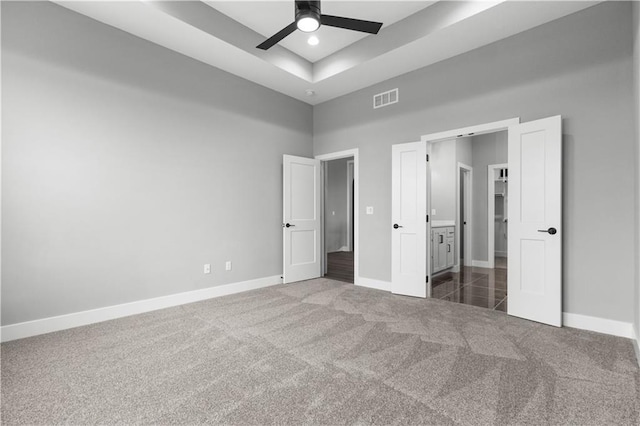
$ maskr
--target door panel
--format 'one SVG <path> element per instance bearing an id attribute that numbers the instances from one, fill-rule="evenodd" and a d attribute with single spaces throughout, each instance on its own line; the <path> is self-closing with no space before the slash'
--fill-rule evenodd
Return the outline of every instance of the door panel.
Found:
<path id="1" fill-rule="evenodd" d="M 392 293 L 418 297 L 427 297 L 427 288 L 425 280 L 426 274 L 427 253 L 426 218 L 426 144 L 421 142 L 392 145 L 392 221 L 391 225 L 392 255 Z"/>
<path id="2" fill-rule="evenodd" d="M 415 248 L 417 243 L 415 234 L 401 233 L 400 236 L 400 272 L 404 275 L 415 275 L 418 268 L 418 263 L 417 254 Z"/>
<path id="3" fill-rule="evenodd" d="M 320 160 L 284 155 L 283 160 L 283 256 L 283 282 L 287 283 L 314 278 L 321 276 L 320 237 L 321 224 L 320 219 Z"/>
<path id="4" fill-rule="evenodd" d="M 562 180 L 562 150 L 561 117 L 557 116 L 509 127 L 508 149 L 509 169 L 509 192 L 508 214 L 509 222 L 508 245 L 508 314 L 556 326 L 562 326 Z"/>

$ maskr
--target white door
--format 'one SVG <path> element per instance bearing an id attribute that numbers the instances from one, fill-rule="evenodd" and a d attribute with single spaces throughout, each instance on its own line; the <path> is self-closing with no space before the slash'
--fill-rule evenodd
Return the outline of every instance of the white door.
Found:
<path id="1" fill-rule="evenodd" d="M 287 283 L 321 277 L 321 254 L 320 245 L 321 241 L 320 202 L 320 161 L 314 159 L 284 155 L 283 160 L 284 169 L 283 178 L 283 257 L 284 261 L 283 270 L 283 282 Z"/>
<path id="2" fill-rule="evenodd" d="M 391 288 L 393 293 L 424 298 L 427 294 L 426 276 L 427 272 L 426 195 L 427 178 L 426 173 L 426 143 L 421 142 L 392 145 L 392 221 L 391 225 L 392 255 L 392 284 Z"/>
<path id="3" fill-rule="evenodd" d="M 562 149 L 561 116 L 556 116 L 509 127 L 508 151 L 509 189 L 508 218 L 509 222 L 508 245 L 508 314 L 519 317 L 555 326 L 562 326 L 562 187 Z"/>

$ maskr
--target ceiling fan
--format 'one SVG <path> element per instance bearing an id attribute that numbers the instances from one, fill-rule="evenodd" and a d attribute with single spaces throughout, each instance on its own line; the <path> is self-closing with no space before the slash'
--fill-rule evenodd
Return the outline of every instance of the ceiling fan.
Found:
<path id="1" fill-rule="evenodd" d="M 263 50 L 267 50 L 298 29 L 304 32 L 311 32 L 315 31 L 322 25 L 330 26 L 350 30 L 373 34 L 377 34 L 383 24 L 378 22 L 369 21 L 321 14 L 320 1 L 306 0 L 295 0 L 295 21 L 256 47 Z"/>

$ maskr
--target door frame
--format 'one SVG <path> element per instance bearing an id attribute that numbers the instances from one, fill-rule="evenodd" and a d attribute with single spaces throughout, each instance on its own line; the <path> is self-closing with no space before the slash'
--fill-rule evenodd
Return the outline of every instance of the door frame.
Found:
<path id="1" fill-rule="evenodd" d="M 492 133 L 506 130 L 508 133 L 510 125 L 511 126 L 520 124 L 520 118 L 516 117 L 499 121 L 481 124 L 429 134 L 421 136 L 421 141 L 427 144 L 427 153 L 431 156 L 431 143 L 452 139 L 465 136 L 472 136 L 487 133 Z M 430 168 L 430 160 L 427 164 L 427 211 L 424 213 L 430 215 L 431 209 L 431 189 Z M 427 266 L 428 282 L 427 297 L 431 297 L 432 291 L 431 266 L 431 260 L 428 254 L 426 258 Z M 426 223 L 426 233 L 425 238 L 431 235 L 431 219 Z M 430 244 L 427 244 L 428 251 Z"/>
<path id="2" fill-rule="evenodd" d="M 460 179 L 461 172 L 464 171 L 467 191 L 466 190 L 464 204 L 467 221 L 467 227 L 460 223 L 456 225 L 456 245 L 457 251 L 455 264 L 459 269 L 465 266 L 472 266 L 473 256 L 473 243 L 472 245 L 473 234 L 473 168 L 470 166 L 458 161 L 457 165 L 456 190 L 456 221 L 461 217 L 460 194 L 461 187 L 463 183 Z M 460 238 L 464 231 L 464 251 L 465 255 L 464 259 L 465 263 L 463 266 L 460 262 L 460 247 L 461 249 Z"/>
<path id="3" fill-rule="evenodd" d="M 488 208 L 487 218 L 488 222 L 488 237 L 487 241 L 488 259 L 488 268 L 495 269 L 495 219 L 494 221 L 495 213 L 495 192 L 494 173 L 496 169 L 508 168 L 508 163 L 503 163 L 501 164 L 492 164 L 487 166 L 488 168 L 487 184 L 488 192 L 487 204 Z M 504 212 L 505 216 L 508 216 L 508 212 Z"/>
<path id="4" fill-rule="evenodd" d="M 353 197 L 353 191 L 355 184 L 352 187 L 352 181 L 354 181 L 354 160 L 348 160 L 347 163 L 347 249 L 352 252 L 354 248 L 353 246 L 352 235 L 353 226 L 352 219 L 353 214 L 352 209 L 355 204 Z"/>
<path id="5" fill-rule="evenodd" d="M 354 285 L 359 285 L 360 278 L 359 275 L 359 186 L 359 148 L 352 149 L 317 155 L 313 158 L 322 162 L 321 170 L 324 170 L 326 162 L 339 159 L 353 157 L 353 177 L 355 181 L 353 199 L 354 197 L 354 239 L 353 243 L 354 261 Z M 324 197 L 323 195 L 322 199 L 321 220 L 321 249 L 323 253 L 322 265 L 321 270 L 325 271 L 327 262 L 326 257 L 325 240 L 324 236 L 325 232 Z M 321 194 L 325 193 L 324 180 L 324 176 L 320 179 L 322 183 Z"/>

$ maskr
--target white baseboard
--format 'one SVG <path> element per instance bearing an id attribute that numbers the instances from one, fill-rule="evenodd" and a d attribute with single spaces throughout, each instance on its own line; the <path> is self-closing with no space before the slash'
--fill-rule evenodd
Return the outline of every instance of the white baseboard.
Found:
<path id="1" fill-rule="evenodd" d="M 575 328 L 597 332 L 626 338 L 635 339 L 635 335 L 632 323 L 618 321 L 583 315 L 563 312 L 563 326 Z"/>
<path id="2" fill-rule="evenodd" d="M 472 266 L 475 267 L 488 268 L 492 268 L 492 267 L 489 261 L 472 260 Z"/>
<path id="3" fill-rule="evenodd" d="M 273 276 L 186 292 L 101 308 L 41 319 L 3 326 L 0 329 L 0 340 L 4 342 L 76 327 L 152 311 L 223 296 L 266 287 L 282 283 L 281 275 Z"/>
<path id="4" fill-rule="evenodd" d="M 499 257 L 506 258 L 507 256 L 507 252 L 505 251 L 495 251 L 495 257 Z"/>
<path id="5" fill-rule="evenodd" d="M 363 277 L 359 277 L 355 285 L 374 289 L 386 291 L 391 291 L 391 282 L 389 282 L 373 279 Z"/>
<path id="6" fill-rule="evenodd" d="M 634 326 L 634 332 L 633 345 L 638 363 L 639 367 L 640 365 L 640 330 L 636 330 Z"/>
<path id="7" fill-rule="evenodd" d="M 350 251 L 347 246 L 343 246 L 339 248 L 338 251 L 342 252 L 346 252 Z"/>

